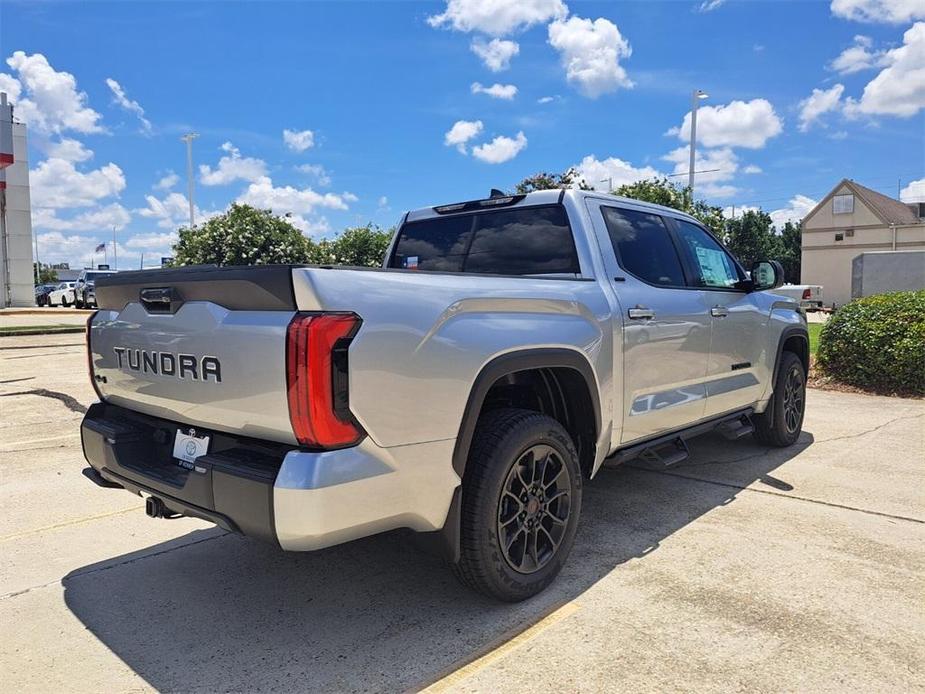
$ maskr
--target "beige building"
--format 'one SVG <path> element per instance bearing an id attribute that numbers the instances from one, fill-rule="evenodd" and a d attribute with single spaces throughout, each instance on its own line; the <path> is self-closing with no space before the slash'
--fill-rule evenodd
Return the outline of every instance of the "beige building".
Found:
<path id="1" fill-rule="evenodd" d="M 904 203 L 860 185 L 852 180 L 844 179 L 807 214 L 802 223 L 801 283 L 822 285 L 825 305 L 842 305 L 852 299 L 852 267 L 854 259 L 864 252 L 925 250 L 925 203 Z"/>

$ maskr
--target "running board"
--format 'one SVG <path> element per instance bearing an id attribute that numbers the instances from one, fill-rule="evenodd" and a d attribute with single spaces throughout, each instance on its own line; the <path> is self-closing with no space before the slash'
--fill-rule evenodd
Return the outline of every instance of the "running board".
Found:
<path id="1" fill-rule="evenodd" d="M 730 425 L 737 438 L 752 432 L 753 426 L 749 417 L 753 412 L 753 407 L 729 413 L 697 424 L 690 427 L 661 435 L 648 440 L 630 444 L 617 450 L 605 459 L 604 464 L 610 466 L 617 465 L 644 455 L 651 451 L 656 451 L 670 445 L 677 449 L 669 455 L 659 455 L 660 460 L 671 460 L 677 456 L 679 448 L 676 442 L 680 440 L 686 453 L 687 447 L 685 442 L 692 438 L 717 429 L 726 425 Z M 688 457 L 686 456 L 667 464 L 675 465 Z"/>

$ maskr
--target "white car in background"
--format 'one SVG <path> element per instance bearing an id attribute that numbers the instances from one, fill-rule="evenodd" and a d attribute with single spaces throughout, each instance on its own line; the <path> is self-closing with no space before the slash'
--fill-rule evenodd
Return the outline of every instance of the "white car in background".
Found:
<path id="1" fill-rule="evenodd" d="M 64 282 L 60 282 L 54 290 L 48 294 L 47 306 L 54 306 L 59 305 L 66 307 L 73 305 L 75 298 L 74 292 L 76 285 L 76 281 L 68 281 Z"/>
<path id="2" fill-rule="evenodd" d="M 823 287 L 818 285 L 792 284 L 785 284 L 774 289 L 774 293 L 784 295 L 799 302 L 802 308 L 809 310 L 817 310 L 823 308 Z"/>

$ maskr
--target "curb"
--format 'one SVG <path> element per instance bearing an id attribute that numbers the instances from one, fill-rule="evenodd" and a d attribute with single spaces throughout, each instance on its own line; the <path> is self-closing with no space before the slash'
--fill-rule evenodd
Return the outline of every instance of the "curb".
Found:
<path id="1" fill-rule="evenodd" d="M 49 307 L 45 308 L 38 307 L 34 308 L 24 308 L 20 309 L 14 308 L 0 309 L 0 317 L 8 315 L 89 315 L 95 309 L 84 309 Z"/>
<path id="2" fill-rule="evenodd" d="M 38 335 L 69 334 L 67 333 L 84 333 L 86 329 L 84 326 L 63 326 L 54 328 L 40 327 L 11 331 L 0 328 L 0 338 L 7 337 Z"/>

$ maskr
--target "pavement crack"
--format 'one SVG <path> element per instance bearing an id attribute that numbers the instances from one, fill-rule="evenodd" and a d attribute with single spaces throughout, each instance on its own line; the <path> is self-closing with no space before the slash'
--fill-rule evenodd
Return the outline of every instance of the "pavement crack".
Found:
<path id="1" fill-rule="evenodd" d="M 847 440 L 860 437 L 880 430 L 897 422 L 925 417 L 925 413 L 915 415 L 896 417 L 870 429 L 850 434 L 823 439 L 814 440 L 814 443 L 825 443 L 835 441 Z"/>
<path id="2" fill-rule="evenodd" d="M 925 525 L 925 520 L 916 518 L 871 510 L 797 495 L 755 488 L 732 483 L 696 477 L 663 470 L 658 470 L 630 465 L 625 465 L 631 469 L 644 472 L 672 477 L 759 494 L 763 494 L 846 510 L 882 517 Z"/>
<path id="3" fill-rule="evenodd" d="M 0 393 L 0 397 L 6 397 L 18 395 L 35 395 L 55 399 L 60 401 L 70 410 L 84 415 L 88 409 L 73 397 L 65 393 L 40 388 L 26 391 L 19 391 L 8 393 Z"/>
<path id="4" fill-rule="evenodd" d="M 118 567 L 127 565 L 206 542 L 224 537 L 233 533 L 225 531 L 220 534 L 186 543 L 154 552 L 148 553 L 104 566 L 83 571 L 76 571 L 61 579 L 40 584 L 9 593 L 0 595 L 0 601 L 20 596 L 44 588 L 56 585 L 65 585 L 71 580 L 109 570 Z"/>

